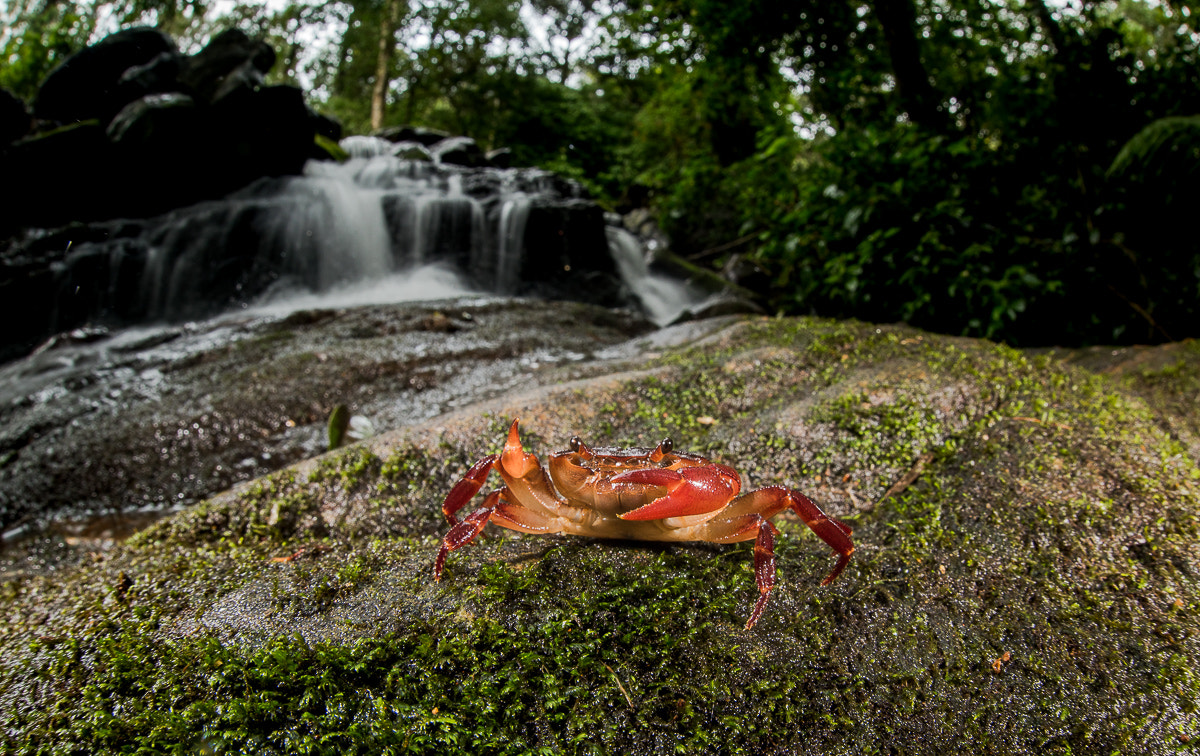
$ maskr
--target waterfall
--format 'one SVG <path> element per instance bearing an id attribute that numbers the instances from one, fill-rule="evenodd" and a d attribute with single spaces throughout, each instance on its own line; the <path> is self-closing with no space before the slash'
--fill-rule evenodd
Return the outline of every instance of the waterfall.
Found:
<path id="1" fill-rule="evenodd" d="M 521 193 L 503 202 L 497 234 L 497 257 L 496 270 L 497 290 L 501 293 L 512 293 L 515 289 L 518 277 L 525 230 L 530 208 L 530 199 Z"/>
<path id="2" fill-rule="evenodd" d="M 428 159 L 429 149 L 414 143 L 393 144 L 377 137 L 350 137 L 341 143 L 351 157 L 344 162 L 309 161 L 302 176 L 262 179 L 223 199 L 197 204 L 151 219 L 108 221 L 94 226 L 69 247 L 57 269 L 58 294 L 49 317 L 49 334 L 94 321 L 123 325 L 151 321 L 201 318 L 229 308 L 333 291 L 340 302 L 352 301 L 351 291 L 373 302 L 385 297 L 411 299 L 479 293 L 576 299 L 612 306 L 635 299 L 655 323 L 666 324 L 704 297 L 687 284 L 649 271 L 640 242 L 628 232 L 606 227 L 601 209 L 585 198 L 581 185 L 536 168 L 463 167 Z"/>
<path id="3" fill-rule="evenodd" d="M 623 279 L 637 297 L 650 320 L 661 327 L 678 319 L 680 315 L 702 303 L 709 297 L 699 288 L 679 279 L 651 272 L 642 243 L 631 233 L 622 228 L 610 226 L 606 229 L 608 236 L 609 248 Z"/>

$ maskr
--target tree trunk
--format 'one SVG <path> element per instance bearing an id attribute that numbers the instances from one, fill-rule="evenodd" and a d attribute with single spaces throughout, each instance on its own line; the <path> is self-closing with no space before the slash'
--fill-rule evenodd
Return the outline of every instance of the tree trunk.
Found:
<path id="1" fill-rule="evenodd" d="M 390 81 L 390 71 L 392 56 L 395 49 L 395 29 L 399 19 L 401 5 L 404 0 L 386 0 L 380 16 L 380 35 L 374 81 L 371 98 L 371 116 L 370 121 L 372 130 L 382 129 L 385 113 L 387 92 Z"/>
<path id="2" fill-rule="evenodd" d="M 912 0 L 876 0 L 873 7 L 883 32 L 902 107 L 912 121 L 921 125 L 943 131 L 947 125 L 946 117 L 938 108 L 940 98 L 930 82 L 930 77 L 921 58 L 916 22 L 916 11 Z"/>

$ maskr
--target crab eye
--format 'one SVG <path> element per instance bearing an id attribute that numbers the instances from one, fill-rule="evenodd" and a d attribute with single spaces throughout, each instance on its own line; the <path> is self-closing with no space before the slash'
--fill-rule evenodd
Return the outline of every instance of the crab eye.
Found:
<path id="1" fill-rule="evenodd" d="M 592 450 L 588 448 L 578 436 L 570 438 L 569 445 L 570 450 L 584 459 L 590 459 L 594 456 Z"/>
<path id="2" fill-rule="evenodd" d="M 658 448 L 664 455 L 672 453 L 673 447 L 673 443 L 672 438 L 668 437 L 663 439 L 660 443 Z"/>

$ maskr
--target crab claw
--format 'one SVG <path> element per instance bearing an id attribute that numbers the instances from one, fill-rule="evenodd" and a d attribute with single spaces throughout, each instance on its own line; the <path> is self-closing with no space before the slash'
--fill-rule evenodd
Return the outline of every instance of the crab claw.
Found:
<path id="1" fill-rule="evenodd" d="M 500 463 L 505 473 L 514 478 L 523 478 L 535 469 L 539 469 L 540 465 L 536 456 L 525 452 L 520 441 L 518 429 L 519 418 L 513 421 L 503 450 L 500 456 Z"/>
<path id="2" fill-rule="evenodd" d="M 740 491 L 740 479 L 731 469 L 720 465 L 711 464 L 700 467 L 687 467 L 677 471 L 658 468 L 632 470 L 613 476 L 610 481 L 615 484 L 628 483 L 662 487 L 667 488 L 667 493 L 647 504 L 620 515 L 623 520 L 652 520 L 714 512 L 724 506 Z"/>

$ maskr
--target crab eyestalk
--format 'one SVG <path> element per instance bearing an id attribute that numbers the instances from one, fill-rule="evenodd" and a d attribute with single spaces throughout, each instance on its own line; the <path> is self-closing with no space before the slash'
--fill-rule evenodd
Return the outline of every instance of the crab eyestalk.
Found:
<path id="1" fill-rule="evenodd" d="M 577 436 L 571 438 L 568 445 L 571 451 L 578 455 L 585 460 L 591 460 L 594 456 L 593 451 Z"/>
<path id="2" fill-rule="evenodd" d="M 672 452 L 673 448 L 673 440 L 668 437 L 663 439 L 649 456 L 650 461 L 657 464 L 663 460 L 666 456 Z"/>

